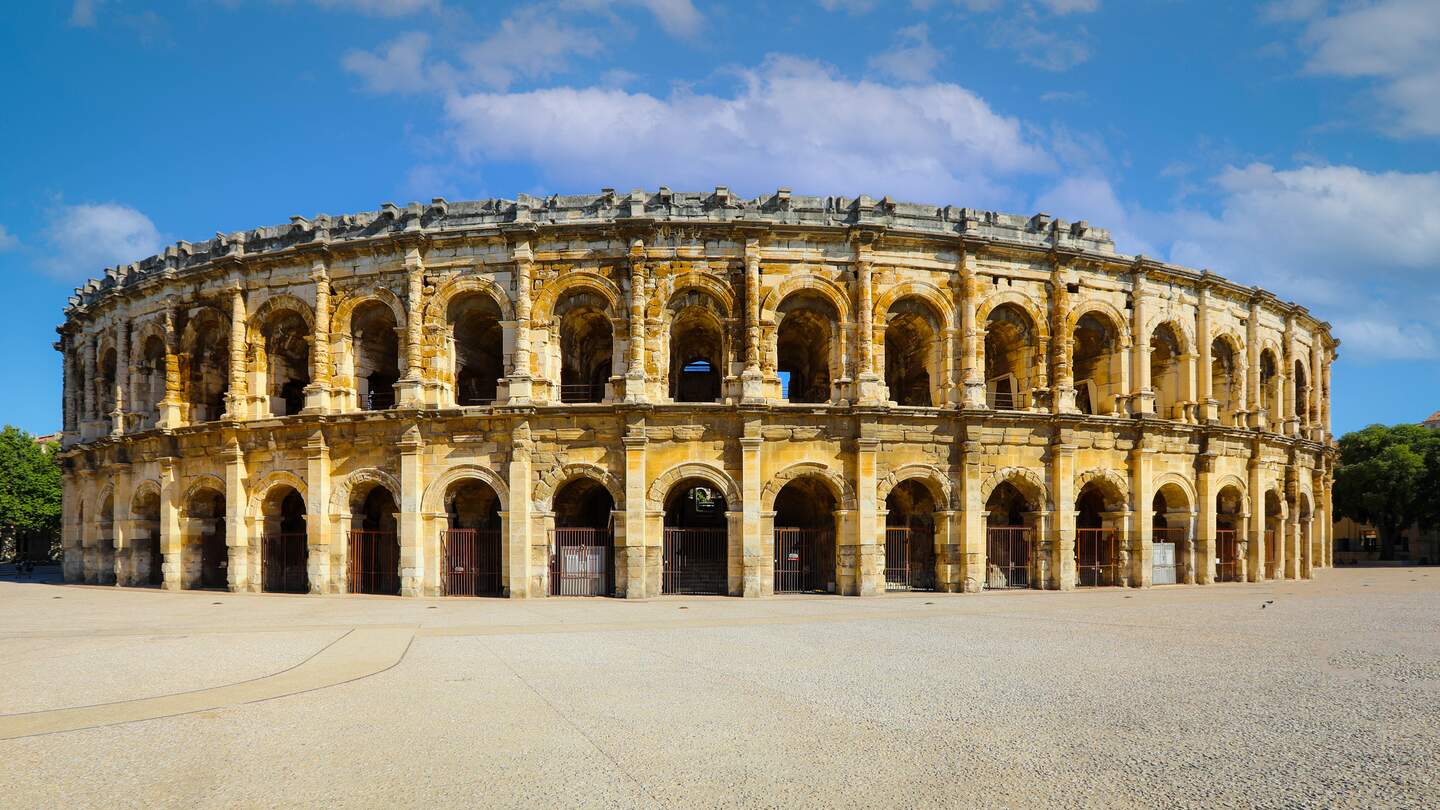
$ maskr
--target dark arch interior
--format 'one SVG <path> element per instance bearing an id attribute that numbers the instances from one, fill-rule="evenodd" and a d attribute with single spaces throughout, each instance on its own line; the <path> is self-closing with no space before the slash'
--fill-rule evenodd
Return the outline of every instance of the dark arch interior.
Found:
<path id="1" fill-rule="evenodd" d="M 1072 371 L 1076 392 L 1076 406 L 1081 413 L 1092 414 L 1109 412 L 1100 401 L 1092 401 L 1090 381 L 1098 393 L 1111 390 L 1111 362 L 1119 348 L 1117 332 L 1109 320 L 1093 312 L 1088 312 L 1079 319 L 1073 332 L 1073 367 Z"/>
<path id="2" fill-rule="evenodd" d="M 455 359 L 455 397 L 457 405 L 470 406 L 490 404 L 496 400 L 499 379 L 504 376 L 503 359 L 503 333 L 500 308 L 490 296 L 477 293 L 459 297 L 450 303 L 448 315 L 453 332 Z"/>
<path id="3" fill-rule="evenodd" d="M 1002 526 L 1017 527 L 1025 525 L 1025 514 L 1036 510 L 1034 505 L 1028 502 L 1018 488 L 1008 481 L 1002 481 L 992 491 L 986 502 L 986 510 L 990 526 Z"/>
<path id="4" fill-rule="evenodd" d="M 139 391 L 143 401 L 137 404 L 142 406 L 147 428 L 155 426 L 159 418 L 160 405 L 166 394 L 166 348 L 163 340 L 155 335 L 151 335 L 143 342 L 141 363 L 135 371 L 140 377 Z"/>
<path id="5" fill-rule="evenodd" d="M 938 321 L 928 307 L 918 300 L 907 298 L 897 302 L 891 307 L 884 337 L 885 363 L 885 378 L 891 400 L 902 406 L 932 406 L 931 375 L 932 358 L 938 347 L 939 335 Z"/>
<path id="6" fill-rule="evenodd" d="M 609 595 L 614 593 L 613 524 L 614 499 L 608 489 L 600 482 L 586 477 L 576 477 L 557 490 L 553 498 L 554 522 L 551 574 L 551 595 Z"/>
<path id="7" fill-rule="evenodd" d="M 185 387 L 185 400 L 190 409 L 189 420 L 196 423 L 219 419 L 224 412 L 229 383 L 229 328 L 219 318 L 208 313 L 201 313 L 183 357 L 182 379 Z"/>
<path id="8" fill-rule="evenodd" d="M 833 326 L 838 320 L 834 307 L 822 299 L 806 294 L 798 294 L 786 299 L 779 310 L 781 318 L 776 338 L 777 370 L 784 382 L 785 395 L 789 402 L 806 403 L 821 403 L 829 401 L 831 394 L 830 356 L 834 332 Z"/>
<path id="9" fill-rule="evenodd" d="M 449 528 L 444 534 L 445 556 L 444 581 L 446 594 L 460 596 L 503 596 L 503 571 L 500 502 L 495 490 L 485 482 L 471 478 L 456 482 L 447 489 L 444 504 Z"/>
<path id="10" fill-rule="evenodd" d="M 1030 570 L 1032 551 L 1032 527 L 1027 516 L 1036 510 L 1036 506 L 1028 501 L 1021 491 L 1009 481 L 1001 481 L 986 499 L 986 548 L 987 560 L 985 588 L 991 589 L 1028 588 L 1031 581 Z"/>
<path id="11" fill-rule="evenodd" d="M 886 579 L 888 588 L 903 590 L 933 590 L 936 583 L 935 568 L 936 558 L 934 548 L 936 524 L 934 514 L 937 508 L 935 499 L 929 488 L 914 479 L 898 483 L 886 496 Z"/>
<path id="12" fill-rule="evenodd" d="M 198 577 L 191 577 L 192 586 L 203 588 L 227 588 L 228 554 L 226 544 L 225 498 L 219 491 L 207 489 L 193 495 L 186 513 L 192 522 L 192 530 L 198 534 L 193 545 L 198 555 Z"/>
<path id="13" fill-rule="evenodd" d="M 721 394 L 722 363 L 723 359 L 721 325 L 709 311 L 695 307 L 688 307 L 675 315 L 671 328 L 669 384 L 671 398 L 679 402 L 702 402 L 719 401 Z"/>
<path id="14" fill-rule="evenodd" d="M 561 364 L 561 399 L 565 402 L 599 402 L 604 398 L 606 385 L 612 375 L 613 325 L 605 312 L 605 302 L 593 293 L 576 292 L 567 297 L 556 309 L 556 317 L 559 321 Z"/>
<path id="15" fill-rule="evenodd" d="M 827 485 L 816 477 L 806 476 L 790 481 L 778 492 L 775 503 L 775 593 L 796 592 L 834 591 L 836 583 L 835 512 L 837 504 Z"/>
<path id="16" fill-rule="evenodd" d="M 681 594 L 724 594 L 728 592 L 727 572 L 728 562 L 727 502 L 718 488 L 704 479 L 686 479 L 673 486 L 665 500 L 662 579 L 662 592 Z"/>
<path id="17" fill-rule="evenodd" d="M 394 387 L 399 378 L 399 338 L 395 316 L 389 307 L 380 301 L 369 301 L 357 307 L 352 317 L 352 332 L 354 351 L 356 394 L 361 408 L 365 410 L 385 410 L 396 404 Z"/>
<path id="18" fill-rule="evenodd" d="M 396 595 L 400 592 L 399 560 L 399 541 L 397 533 L 397 519 L 398 507 L 392 493 L 384 486 L 376 485 L 371 487 L 361 500 L 352 520 L 350 572 L 351 592 Z"/>
<path id="19" fill-rule="evenodd" d="M 263 507 L 265 512 L 265 532 L 262 538 L 262 558 L 261 565 L 262 589 L 267 592 L 305 593 L 309 591 L 307 566 L 308 542 L 306 531 L 306 505 L 303 496 L 294 488 L 285 486 L 283 493 L 275 493 L 268 497 Z"/>
<path id="20" fill-rule="evenodd" d="M 1111 511 L 1101 484 L 1090 483 L 1085 486 L 1076 500 L 1075 526 L 1076 530 L 1075 553 L 1077 568 L 1077 586 L 1110 586 L 1122 584 L 1123 573 L 1120 569 L 1118 536 L 1114 529 L 1105 525 L 1104 513 Z"/>
<path id="21" fill-rule="evenodd" d="M 271 318 L 266 325 L 264 336 L 267 359 L 272 413 L 279 416 L 298 414 L 304 407 L 304 389 L 310 384 L 310 328 L 298 313 L 288 310 Z"/>
<path id="22" fill-rule="evenodd" d="M 1211 343 L 1211 396 L 1217 401 L 1218 419 L 1228 424 L 1232 418 L 1231 414 L 1238 408 L 1238 388 L 1236 380 L 1236 362 L 1235 353 L 1230 342 L 1222 337 L 1217 337 Z"/>
<path id="23" fill-rule="evenodd" d="M 131 539 L 133 584 L 159 586 L 163 581 L 163 557 L 160 546 L 159 528 L 160 520 L 160 499 L 158 493 L 147 490 L 132 506 L 135 536 Z"/>
<path id="24" fill-rule="evenodd" d="M 1010 304 L 1004 304 L 993 309 L 987 319 L 984 349 L 987 392 L 991 407 L 999 409 L 1013 409 L 1026 407 L 1030 377 L 1030 367 L 1034 329 L 1027 314 Z"/>

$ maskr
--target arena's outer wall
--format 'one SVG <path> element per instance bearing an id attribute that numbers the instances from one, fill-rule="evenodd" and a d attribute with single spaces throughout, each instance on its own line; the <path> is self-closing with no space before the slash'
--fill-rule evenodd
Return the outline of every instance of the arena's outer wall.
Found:
<path id="1" fill-rule="evenodd" d="M 573 477 L 596 478 L 614 497 L 615 594 L 643 598 L 661 593 L 661 524 L 667 487 L 689 477 L 709 481 L 725 498 L 728 511 L 728 590 L 744 597 L 771 594 L 775 495 L 791 479 L 816 477 L 837 502 L 835 591 L 863 595 L 883 592 L 886 495 L 900 482 L 916 478 L 934 498 L 936 588 L 969 592 L 986 587 L 986 503 L 996 486 L 1008 481 L 1029 499 L 1035 587 L 1074 588 L 1076 498 L 1086 486 L 1104 490 L 1106 525 L 1120 532 L 1125 585 L 1149 586 L 1156 492 L 1165 487 L 1167 518 L 1186 529 L 1180 581 L 1215 582 L 1217 493 L 1239 492 L 1229 516 L 1239 534 L 1237 579 L 1302 578 L 1329 562 L 1333 445 L 1329 431 L 1329 380 L 1337 343 L 1306 309 L 1214 275 L 1115 252 L 1107 232 L 1080 223 L 875 200 L 776 195 L 743 201 L 727 192 L 646 192 L 384 207 L 378 212 L 312 219 L 175 246 L 75 291 L 56 347 L 64 354 L 64 550 L 67 581 L 130 584 L 141 578 L 133 538 L 157 532 L 165 588 L 194 586 L 192 498 L 207 489 L 222 496 L 230 589 L 259 590 L 260 544 L 275 487 L 293 487 L 305 500 L 309 591 L 344 592 L 347 534 L 358 491 L 379 483 L 396 497 L 402 595 L 441 594 L 446 487 L 467 477 L 483 480 L 500 498 L 505 593 L 516 598 L 546 595 L 556 489 Z M 493 405 L 455 405 L 454 332 L 446 311 L 463 292 L 489 296 L 500 313 L 504 368 Z M 612 364 L 602 403 L 559 403 L 561 303 L 578 292 L 613 325 Z M 671 402 L 668 347 L 675 318 L 698 308 L 721 323 L 721 402 Z M 351 317 L 365 301 L 380 301 L 394 319 L 400 376 L 394 409 L 359 410 Z M 781 399 L 776 343 L 781 320 L 808 307 L 829 348 L 829 402 L 795 405 Z M 297 313 L 307 327 L 310 365 L 302 412 L 277 418 L 267 380 L 265 320 L 282 311 Z M 886 332 L 893 311 L 932 340 L 920 357 L 930 383 L 930 406 L 897 406 L 886 385 Z M 1093 312 L 1111 329 L 1115 349 L 1093 374 L 1092 414 L 1078 413 L 1072 366 L 1076 324 Z M 1006 304 L 1023 345 L 1011 355 L 1015 402 L 997 409 L 986 379 L 986 327 Z M 224 414 L 205 413 L 206 363 L 224 369 Z M 1149 368 L 1163 327 L 1175 356 L 1162 386 Z M 226 355 L 197 356 L 206 324 L 224 330 Z M 1217 381 L 1212 350 L 1221 340 L 1234 350 L 1233 376 Z"/>

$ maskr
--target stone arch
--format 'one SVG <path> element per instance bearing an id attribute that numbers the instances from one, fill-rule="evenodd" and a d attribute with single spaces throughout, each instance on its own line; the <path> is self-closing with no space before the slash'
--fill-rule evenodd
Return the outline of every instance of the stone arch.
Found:
<path id="1" fill-rule="evenodd" d="M 1050 338 L 1048 320 L 1041 306 L 1034 298 L 1018 290 L 1008 289 L 992 293 L 984 298 L 977 307 L 976 323 L 982 333 L 992 311 L 1005 304 L 1011 304 L 1022 310 L 1029 318 L 1038 338 L 1046 341 Z"/>
<path id="2" fill-rule="evenodd" d="M 677 300 L 687 293 L 694 291 L 698 291 L 708 296 L 718 307 L 714 310 L 716 315 L 723 320 L 733 317 L 735 310 L 734 292 L 723 281 L 712 276 L 696 272 L 687 272 L 673 278 L 669 295 L 663 298 L 663 309 L 672 313 L 678 311 Z M 655 303 L 661 303 L 661 299 L 657 295 Z M 660 314 L 655 312 L 652 317 Z"/>
<path id="3" fill-rule="evenodd" d="M 1165 486 L 1174 485 L 1185 495 L 1189 508 L 1193 511 L 1198 509 L 1199 503 L 1195 489 L 1190 480 L 1181 474 L 1173 472 L 1167 472 L 1156 476 L 1153 480 L 1151 490 L 1158 493 Z"/>
<path id="4" fill-rule="evenodd" d="M 778 325 L 777 314 L 779 307 L 793 295 L 806 292 L 812 293 L 830 303 L 835 309 L 840 324 L 846 323 L 850 317 L 849 294 L 835 282 L 821 275 L 814 273 L 805 273 L 788 279 L 777 286 L 764 291 L 760 307 L 760 319 L 763 324 Z"/>
<path id="5" fill-rule="evenodd" d="M 353 493 L 359 488 L 369 485 L 379 485 L 388 489 L 398 506 L 401 499 L 401 487 L 397 478 L 390 473 L 376 467 L 368 467 L 351 472 L 334 490 L 331 497 L 330 510 L 331 515 L 343 515 L 351 513 L 351 501 Z"/>
<path id="6" fill-rule="evenodd" d="M 295 490 L 301 497 L 305 499 L 308 507 L 308 493 L 306 482 L 296 474 L 289 471 L 281 470 L 268 473 L 255 485 L 251 489 L 251 494 L 247 507 L 246 515 L 251 518 L 263 518 L 263 506 L 266 499 L 276 487 L 287 486 Z"/>
<path id="7" fill-rule="evenodd" d="M 917 464 L 904 465 L 891 471 L 877 485 L 877 503 L 883 504 L 886 498 L 894 487 L 905 481 L 916 480 L 928 489 L 938 508 L 948 510 L 954 508 L 953 488 L 949 478 L 945 472 L 931 465 Z"/>
<path id="8" fill-rule="evenodd" d="M 212 490 L 220 494 L 222 498 L 226 496 L 225 482 L 217 476 L 210 474 L 205 474 L 195 478 L 185 491 L 179 506 L 181 514 L 186 514 L 190 504 L 199 493 L 205 490 Z"/>
<path id="9" fill-rule="evenodd" d="M 566 483 L 573 479 L 581 477 L 593 479 L 602 485 L 609 491 L 616 510 L 624 509 L 624 485 L 618 478 L 600 465 L 583 462 L 574 462 L 567 464 L 553 467 L 541 476 L 534 489 L 531 500 L 543 511 L 550 511 L 554 494 Z"/>
<path id="10" fill-rule="evenodd" d="M 624 296 L 614 282 L 595 270 L 575 269 L 561 274 L 546 283 L 535 297 L 532 310 L 532 321 L 543 323 L 551 320 L 557 303 L 568 293 L 581 290 L 593 292 L 606 302 L 605 315 L 613 320 L 621 318 L 625 315 Z"/>
<path id="11" fill-rule="evenodd" d="M 294 312 L 302 318 L 313 340 L 314 328 L 314 313 L 310 305 L 292 294 L 286 293 L 279 293 L 268 297 L 250 314 L 247 327 L 247 341 L 253 344 L 262 339 L 262 331 L 270 318 L 281 312 Z"/>
<path id="12" fill-rule="evenodd" d="M 856 508 L 856 496 L 853 488 L 845 478 L 820 462 L 798 462 L 788 466 L 773 476 L 762 491 L 761 508 L 765 511 L 773 511 L 776 497 L 786 484 L 793 480 L 804 477 L 814 477 L 822 480 L 835 498 L 838 510 L 852 510 Z"/>
<path id="13" fill-rule="evenodd" d="M 146 479 L 138 484 L 133 490 L 131 500 L 128 506 L 130 519 L 139 519 L 136 510 L 136 505 L 152 495 L 163 502 L 162 488 L 158 481 L 151 479 Z"/>
<path id="14" fill-rule="evenodd" d="M 1089 314 L 1097 314 L 1104 317 L 1111 327 L 1115 329 L 1118 348 L 1125 349 L 1133 344 L 1128 320 L 1117 306 L 1106 300 L 1097 298 L 1086 298 L 1072 305 L 1065 322 L 1065 335 L 1073 334 L 1080 319 Z"/>
<path id="15" fill-rule="evenodd" d="M 113 521 L 114 508 L 112 500 L 112 508 L 108 514 L 104 513 L 103 507 L 107 499 L 113 499 L 115 492 L 114 483 L 108 481 L 97 491 L 93 501 L 93 516 L 96 523 Z"/>
<path id="16" fill-rule="evenodd" d="M 508 511 L 509 495 L 508 487 L 503 477 L 491 468 L 479 464 L 465 463 L 448 468 L 426 488 L 421 500 L 421 511 L 428 514 L 439 514 L 445 512 L 445 498 L 447 490 L 455 483 L 466 480 L 474 480 L 485 484 L 494 492 L 498 500 L 500 511 Z"/>
<path id="17" fill-rule="evenodd" d="M 1003 483 L 1008 482 L 1039 508 L 1048 512 L 1053 508 L 1050 503 L 1048 489 L 1040 475 L 1031 469 L 1022 467 L 1006 467 L 995 470 L 982 484 L 979 495 L 979 503 L 983 507 L 996 487 Z"/>
<path id="18" fill-rule="evenodd" d="M 889 288 L 876 298 L 872 313 L 872 323 L 882 325 L 888 322 L 890 310 L 893 305 L 904 298 L 913 297 L 922 300 L 937 315 L 937 326 L 943 330 L 954 329 L 954 318 L 953 305 L 947 298 L 946 294 L 933 284 L 923 281 L 907 281 Z"/>
<path id="19" fill-rule="evenodd" d="M 131 339 L 132 353 L 138 353 L 140 348 L 152 337 L 158 338 L 168 351 L 170 347 L 168 341 L 163 317 L 155 316 L 137 322 L 133 327 Z"/>
<path id="20" fill-rule="evenodd" d="M 1211 490 L 1214 497 L 1227 487 L 1233 487 L 1241 494 L 1242 508 L 1241 516 L 1248 516 L 1251 512 L 1251 496 L 1243 479 L 1233 474 L 1224 474 L 1216 478 L 1212 484 Z M 1283 507 L 1283 495 L 1281 499 Z"/>
<path id="21" fill-rule="evenodd" d="M 1079 474 L 1075 480 L 1074 489 L 1077 499 L 1089 484 L 1097 482 L 1106 500 L 1106 506 L 1113 511 L 1129 510 L 1129 496 L 1128 483 L 1125 478 L 1115 471 L 1107 468 L 1095 468 Z"/>
<path id="22" fill-rule="evenodd" d="M 1245 339 L 1240 335 L 1230 330 L 1222 329 L 1214 332 L 1209 339 L 1213 342 L 1218 340 L 1226 342 L 1237 358 L 1243 358 L 1245 349 Z"/>
<path id="23" fill-rule="evenodd" d="M 1147 344 L 1150 338 L 1163 326 L 1169 326 L 1180 344 L 1179 348 L 1182 355 L 1194 353 L 1196 344 L 1194 328 L 1183 320 L 1168 313 L 1161 313 L 1151 318 L 1146 330 Z"/>
<path id="24" fill-rule="evenodd" d="M 422 322 L 428 326 L 437 327 L 445 327 L 449 305 L 454 299 L 469 293 L 488 295 L 498 307 L 502 320 L 514 320 L 513 303 L 504 288 L 490 276 L 465 274 L 455 277 L 442 284 L 430 298 L 425 307 Z"/>
<path id="25" fill-rule="evenodd" d="M 351 335 L 351 319 L 354 312 L 358 307 L 371 301 L 378 301 L 388 307 L 395 319 L 397 328 L 406 328 L 407 314 L 405 305 L 396 293 L 385 287 L 375 287 L 370 289 L 350 291 L 336 304 L 332 318 L 332 331 L 333 339 L 349 339 Z"/>
<path id="26" fill-rule="evenodd" d="M 718 466 L 701 462 L 683 462 L 672 467 L 654 479 L 647 491 L 646 496 L 648 507 L 653 510 L 663 510 L 665 506 L 665 498 L 676 484 L 688 479 L 700 479 L 708 482 L 720 489 L 729 510 L 734 511 L 739 510 L 741 503 L 740 489 L 731 476 Z"/>

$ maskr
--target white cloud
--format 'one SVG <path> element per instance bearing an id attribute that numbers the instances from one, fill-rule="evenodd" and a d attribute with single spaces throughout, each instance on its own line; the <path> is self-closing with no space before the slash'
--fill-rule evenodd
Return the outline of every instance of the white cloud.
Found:
<path id="1" fill-rule="evenodd" d="M 538 78 L 560 72 L 567 68 L 570 56 L 591 56 L 601 51 L 602 42 L 595 32 L 567 24 L 557 15 L 531 7 L 519 10 L 501 22 L 498 30 L 482 41 L 464 49 L 461 55 L 473 78 L 488 86 L 501 89 L 505 88 L 518 78 Z"/>
<path id="2" fill-rule="evenodd" d="M 1432 354 L 1437 343 L 1436 312 L 1440 305 L 1440 173 L 1367 172 L 1351 166 L 1310 166 L 1281 171 L 1261 163 L 1228 169 L 1213 181 L 1221 196 L 1217 214 L 1178 211 L 1163 224 L 1174 237 L 1169 256 L 1181 264 L 1209 268 L 1243 284 L 1256 284 L 1308 307 L 1334 321 L 1337 333 L 1356 354 L 1370 357 L 1403 358 Z"/>
<path id="3" fill-rule="evenodd" d="M 1065 33 L 1059 33 L 1024 16 L 1007 16 L 996 21 L 991 30 L 990 47 L 1000 49 L 1011 50 L 1021 62 L 1050 72 L 1063 72 L 1088 60 L 1091 54 L 1086 32 L 1082 29 Z"/>
<path id="4" fill-rule="evenodd" d="M 104 0 L 74 0 L 68 24 L 74 27 L 96 27 L 96 7 Z"/>
<path id="5" fill-rule="evenodd" d="M 420 92 L 431 89 L 431 81 L 425 69 L 424 60 L 429 44 L 429 38 L 425 33 L 411 32 L 399 37 L 385 46 L 381 55 L 365 51 L 353 50 L 343 55 L 342 65 L 348 71 L 361 77 L 370 91 L 383 93 L 391 92 L 406 93 Z"/>
<path id="6" fill-rule="evenodd" d="M 438 11 L 441 7 L 440 0 L 312 0 L 318 7 L 356 12 L 366 15 L 391 18 L 411 15 L 423 11 Z"/>
<path id="7" fill-rule="evenodd" d="M 633 0 L 651 12 L 664 30 L 673 36 L 692 36 L 700 31 L 703 21 L 703 17 L 690 0 Z"/>
<path id="8" fill-rule="evenodd" d="M 863 14 L 873 10 L 879 0 L 817 0 L 821 7 L 830 12 L 843 11 L 852 14 Z"/>
<path id="9" fill-rule="evenodd" d="M 901 81 L 920 82 L 930 80 L 933 73 L 943 59 L 943 54 L 929 43 L 927 26 L 922 23 L 900 29 L 896 34 L 894 47 L 870 58 L 869 64 L 872 68 Z"/>
<path id="10" fill-rule="evenodd" d="M 151 220 L 133 207 L 115 203 L 63 205 L 53 211 L 44 235 L 49 245 L 48 257 L 41 260 L 40 267 L 55 277 L 76 282 L 99 276 L 105 267 L 137 260 L 158 253 L 162 246 L 160 234 Z"/>
<path id="11" fill-rule="evenodd" d="M 11 250 L 17 248 L 20 244 L 18 238 L 11 234 L 5 226 L 0 225 L 0 252 Z"/>
<path id="12" fill-rule="evenodd" d="M 1057 184 L 1037 197 L 1030 210 L 1040 211 L 1071 221 L 1085 220 L 1095 226 L 1108 229 L 1119 251 L 1134 254 L 1159 255 L 1156 247 L 1138 232 L 1136 218 L 1120 200 L 1111 183 L 1098 173 L 1088 172 L 1064 178 Z"/>
<path id="13" fill-rule="evenodd" d="M 962 201 L 967 205 L 1013 205 L 1020 199 L 1007 184 L 1015 176 L 1054 168 L 1046 152 L 1026 139 L 1019 121 L 995 113 L 984 100 L 957 84 L 937 83 L 896 87 L 842 78 L 816 62 L 774 56 L 756 69 L 744 71 L 733 95 L 707 95 L 678 90 L 663 98 L 611 88 L 556 87 L 521 93 L 452 94 L 445 105 L 453 140 L 465 158 L 532 163 L 548 182 L 570 188 L 670 185 L 677 188 L 707 188 L 721 183 L 749 195 L 783 186 L 817 194 L 872 194 L 927 201 Z"/>
<path id="14" fill-rule="evenodd" d="M 1371 3 L 1347 5 L 1335 15 L 1324 14 L 1324 9 L 1299 2 L 1268 7 L 1272 20 L 1308 20 L 1301 40 L 1311 51 L 1305 68 L 1312 74 L 1374 80 L 1378 98 L 1394 114 L 1390 123 L 1397 133 L 1411 135 L 1440 135 L 1440 4 L 1432 0 L 1380 0 Z"/>

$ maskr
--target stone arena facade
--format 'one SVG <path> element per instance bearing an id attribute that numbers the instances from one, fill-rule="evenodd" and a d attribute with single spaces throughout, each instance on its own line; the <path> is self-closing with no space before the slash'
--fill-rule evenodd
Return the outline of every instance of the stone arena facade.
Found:
<path id="1" fill-rule="evenodd" d="M 1080 222 L 859 198 L 660 191 L 383 206 L 378 212 L 308 219 L 176 245 L 76 290 L 55 346 L 64 354 L 64 572 L 69 582 L 250 591 L 504 596 L 829 593 L 870 596 L 901 588 L 961 591 L 1301 579 L 1331 562 L 1331 483 L 1336 454 L 1329 430 L 1329 383 L 1338 341 L 1303 308 L 1211 274 L 1116 252 L 1107 232 Z"/>

